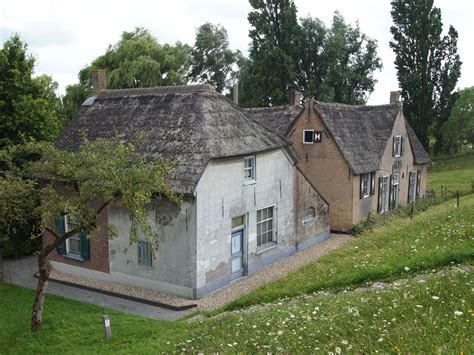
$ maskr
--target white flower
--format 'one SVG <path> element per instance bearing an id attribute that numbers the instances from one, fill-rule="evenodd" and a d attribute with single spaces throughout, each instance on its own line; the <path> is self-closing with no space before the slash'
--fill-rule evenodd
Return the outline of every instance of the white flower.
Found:
<path id="1" fill-rule="evenodd" d="M 433 301 L 434 300 L 438 300 L 440 298 L 437 296 L 432 296 Z"/>
<path id="2" fill-rule="evenodd" d="M 342 340 L 342 344 L 347 345 L 348 343 L 348 341 L 346 340 Z"/>
<path id="3" fill-rule="evenodd" d="M 405 266 L 407 267 L 404 267 L 405 272 L 406 271 L 409 271 L 410 270 L 409 267 Z"/>
<path id="4" fill-rule="evenodd" d="M 463 314 L 463 312 L 459 311 L 455 311 L 454 314 L 456 316 L 462 316 Z"/>
<path id="5" fill-rule="evenodd" d="M 415 305 L 415 307 L 419 308 L 423 308 L 423 306 L 421 305 Z"/>
<path id="6" fill-rule="evenodd" d="M 280 329 L 277 333 L 278 336 L 281 336 L 283 333 L 282 329 L 281 331 Z"/>
<path id="7" fill-rule="evenodd" d="M 252 326 L 253 330 L 254 329 L 258 327 L 255 325 Z"/>
<path id="8" fill-rule="evenodd" d="M 341 353 L 341 348 L 337 347 L 336 346 L 335 351 L 338 355 L 339 354 Z"/>
<path id="9" fill-rule="evenodd" d="M 378 341 L 378 342 L 382 342 L 383 340 L 383 338 L 379 338 Z"/>

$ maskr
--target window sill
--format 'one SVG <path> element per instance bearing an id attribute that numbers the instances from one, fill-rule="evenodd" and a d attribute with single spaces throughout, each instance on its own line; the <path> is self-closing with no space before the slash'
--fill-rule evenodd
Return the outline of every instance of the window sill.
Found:
<path id="1" fill-rule="evenodd" d="M 84 262 L 85 261 L 81 256 L 73 254 L 64 254 L 63 256 L 68 259 Z"/>
<path id="2" fill-rule="evenodd" d="M 271 242 L 257 247 L 257 249 L 255 253 L 255 255 L 258 255 L 266 252 L 277 247 L 277 243 L 275 242 Z"/>
<path id="3" fill-rule="evenodd" d="M 244 181 L 244 186 L 251 185 L 253 185 L 257 183 L 257 181 L 255 180 L 248 180 Z"/>

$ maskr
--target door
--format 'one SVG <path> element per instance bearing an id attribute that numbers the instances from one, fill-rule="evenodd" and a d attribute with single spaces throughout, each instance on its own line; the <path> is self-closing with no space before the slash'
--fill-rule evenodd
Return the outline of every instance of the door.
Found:
<path id="1" fill-rule="evenodd" d="M 231 273 L 232 277 L 238 277 L 243 275 L 244 268 L 243 267 L 243 242 L 244 230 L 239 230 L 232 233 L 231 240 Z"/>

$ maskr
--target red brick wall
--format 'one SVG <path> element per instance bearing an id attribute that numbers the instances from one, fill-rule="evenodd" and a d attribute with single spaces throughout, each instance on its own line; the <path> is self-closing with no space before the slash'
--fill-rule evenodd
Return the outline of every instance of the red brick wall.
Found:
<path id="1" fill-rule="evenodd" d="M 108 253 L 109 247 L 109 242 L 107 233 L 105 228 L 100 228 L 100 229 L 96 236 L 90 239 L 90 259 L 84 261 L 74 260 L 61 255 L 55 250 L 49 254 L 48 259 L 51 260 L 56 261 L 75 266 L 77 266 L 102 272 L 109 273 L 110 269 L 109 257 Z M 98 224 L 105 227 L 108 223 L 108 208 L 105 208 L 98 217 Z M 43 234 L 43 245 L 49 244 L 54 240 L 54 236 L 46 231 Z M 66 189 L 60 189 L 66 194 L 71 194 Z M 53 229 L 54 227 L 54 223 L 52 223 Z"/>

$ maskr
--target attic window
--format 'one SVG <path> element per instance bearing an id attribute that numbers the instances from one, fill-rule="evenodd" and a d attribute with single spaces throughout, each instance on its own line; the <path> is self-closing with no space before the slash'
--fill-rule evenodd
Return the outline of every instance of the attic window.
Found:
<path id="1" fill-rule="evenodd" d="M 244 184 L 255 183 L 256 181 L 256 160 L 255 156 L 244 157 L 244 167 L 243 171 L 244 179 Z"/>
<path id="2" fill-rule="evenodd" d="M 308 130 L 303 130 L 303 143 L 306 144 L 313 144 L 314 142 L 314 130 L 310 130 L 306 129 Z"/>
<path id="3" fill-rule="evenodd" d="M 315 220 L 316 215 L 314 207 L 310 207 L 305 211 L 305 215 L 303 219 L 303 224 L 310 224 L 314 222 Z"/>
<path id="4" fill-rule="evenodd" d="M 403 152 L 402 148 L 402 144 L 403 144 L 401 135 L 398 135 L 393 138 L 393 155 L 394 157 L 398 157 L 402 156 L 402 152 Z"/>

